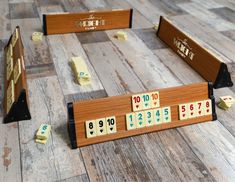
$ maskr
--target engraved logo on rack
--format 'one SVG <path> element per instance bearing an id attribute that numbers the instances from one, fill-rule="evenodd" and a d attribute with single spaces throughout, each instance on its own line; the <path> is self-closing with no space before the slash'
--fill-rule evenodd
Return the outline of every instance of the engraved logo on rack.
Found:
<path id="1" fill-rule="evenodd" d="M 178 38 L 174 38 L 173 41 L 174 45 L 178 48 L 177 52 L 184 58 L 188 57 L 190 60 L 194 60 L 193 59 L 195 55 L 192 50 L 192 48 L 188 45 L 187 40 L 188 39 L 185 39 L 183 40 L 177 37 Z"/>
<path id="2" fill-rule="evenodd" d="M 92 14 L 90 14 L 88 18 L 79 19 L 81 20 L 75 22 L 77 28 L 84 28 L 86 30 L 94 30 L 99 26 L 104 26 L 105 24 L 105 20 L 100 17 L 96 17 Z"/>

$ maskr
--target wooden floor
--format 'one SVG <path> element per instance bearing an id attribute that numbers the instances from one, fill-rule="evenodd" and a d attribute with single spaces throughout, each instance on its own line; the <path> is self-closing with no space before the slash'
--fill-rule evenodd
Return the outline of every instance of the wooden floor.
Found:
<path id="1" fill-rule="evenodd" d="M 72 150 L 70 149 L 66 125 L 67 119 L 66 103 L 71 101 L 105 97 L 127 93 L 199 82 L 204 80 L 156 37 L 155 32 L 152 28 L 154 23 L 158 23 L 160 14 L 167 16 L 184 30 L 189 33 L 204 46 L 211 50 L 234 68 L 235 58 L 235 0 L 98 0 L 0 0 L 0 7 L 0 102 L 2 101 L 3 89 L 3 51 L 3 47 L 17 24 L 22 28 L 25 49 L 27 74 L 31 108 L 32 120 L 4 125 L 0 123 L 0 182 L 26 181 L 30 182 L 49 181 L 183 181 L 215 181 L 222 182 L 235 180 L 235 106 L 227 112 L 217 108 L 218 120 L 214 122 L 210 122 L 113 141 Z M 104 10 L 115 8 L 130 8 L 134 8 L 133 29 L 127 29 L 128 41 L 120 42 L 114 38 L 115 30 L 86 33 L 46 36 L 41 43 L 35 43 L 31 41 L 31 34 L 35 31 L 42 31 L 42 14 L 52 12 L 79 12 L 97 9 Z M 92 73 L 92 85 L 80 87 L 74 83 L 71 71 L 68 63 L 71 56 L 83 56 L 89 66 Z M 34 135 L 41 123 L 48 123 L 52 125 L 52 133 L 46 146 L 34 143 Z M 215 90 L 216 100 L 223 95 L 231 95 L 235 97 L 235 87 Z M 232 78 L 235 83 L 235 70 L 231 69 Z"/>

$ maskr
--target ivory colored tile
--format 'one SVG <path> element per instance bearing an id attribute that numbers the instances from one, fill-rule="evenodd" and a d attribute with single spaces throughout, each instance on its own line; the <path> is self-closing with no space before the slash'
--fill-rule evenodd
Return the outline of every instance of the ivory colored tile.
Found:
<path id="1" fill-rule="evenodd" d="M 5 66 L 7 66 L 6 70 L 6 74 L 7 80 L 9 80 L 12 74 L 13 70 L 13 58 L 10 58 L 8 64 Z"/>
<path id="2" fill-rule="evenodd" d="M 142 110 L 142 99 L 141 94 L 137 95 L 132 95 L 132 110 L 134 111 L 138 111 Z"/>
<path id="3" fill-rule="evenodd" d="M 203 106 L 203 101 L 197 101 L 199 102 L 195 102 L 196 108 L 196 117 L 199 117 L 204 115 L 203 111 L 204 113 Z"/>
<path id="4" fill-rule="evenodd" d="M 47 139 L 41 140 L 43 139 L 37 139 L 36 137 L 35 141 L 36 143 L 45 144 L 47 143 Z"/>
<path id="5" fill-rule="evenodd" d="M 91 138 L 96 136 L 96 124 L 95 120 L 88 120 L 90 121 L 86 121 L 86 134 L 87 138 Z"/>
<path id="6" fill-rule="evenodd" d="M 101 119 L 96 119 L 96 132 L 97 136 L 103 135 L 107 134 L 106 125 L 106 119 L 104 118 L 99 118 Z"/>
<path id="7" fill-rule="evenodd" d="M 188 108 L 188 104 L 180 104 L 179 107 L 179 118 L 180 120 L 184 120 L 188 119 L 188 110 L 187 112 Z"/>
<path id="8" fill-rule="evenodd" d="M 136 127 L 139 128 L 145 127 L 146 125 L 144 118 L 144 112 L 143 111 L 137 112 L 136 112 L 135 116 L 136 114 Z"/>
<path id="9" fill-rule="evenodd" d="M 126 124 L 127 130 L 137 129 L 136 128 L 136 118 L 135 113 L 130 113 L 126 114 Z"/>
<path id="10" fill-rule="evenodd" d="M 162 121 L 165 122 L 171 122 L 171 108 L 169 107 L 166 107 L 162 108 L 162 113 L 163 117 L 162 115 Z"/>
<path id="11" fill-rule="evenodd" d="M 151 103 L 151 108 L 155 108 L 160 107 L 160 97 L 159 92 L 155 91 L 157 92 L 152 92 L 150 93 Z"/>
<path id="12" fill-rule="evenodd" d="M 195 102 L 191 102 L 193 103 L 188 103 L 188 118 L 190 119 L 191 118 L 195 118 L 197 115 L 197 111 L 196 113 L 197 110 L 196 109 L 197 107 Z"/>
<path id="13" fill-rule="evenodd" d="M 212 106 L 211 101 L 209 98 L 208 100 L 204 100 L 203 104 L 203 108 L 204 112 L 203 111 L 204 115 L 208 115 L 212 114 Z"/>
<path id="14" fill-rule="evenodd" d="M 155 109 L 153 110 L 154 120 L 154 124 L 157 125 L 162 123 L 162 113 L 161 108 L 157 108 L 159 109 Z"/>
<path id="15" fill-rule="evenodd" d="M 19 37 L 18 30 L 17 28 L 16 28 L 12 36 L 11 43 L 13 47 L 14 47 Z"/>
<path id="16" fill-rule="evenodd" d="M 15 66 L 14 67 L 14 83 L 16 84 L 22 72 L 21 67 L 21 61 L 19 58 L 16 62 Z"/>
<path id="17" fill-rule="evenodd" d="M 116 125 L 116 120 L 115 116 L 110 116 L 112 117 L 106 117 L 106 121 L 107 133 L 108 134 L 116 133 L 117 132 Z"/>
<path id="18" fill-rule="evenodd" d="M 42 124 L 38 130 L 36 134 L 36 138 L 42 140 L 46 140 L 50 137 L 49 136 L 51 130 L 51 126 L 47 124 Z"/>
<path id="19" fill-rule="evenodd" d="M 154 121 L 153 110 L 147 110 L 145 111 L 144 112 L 144 117 L 146 125 L 146 126 L 150 126 L 154 125 Z"/>
<path id="20" fill-rule="evenodd" d="M 141 95 L 142 101 L 142 109 L 144 110 L 152 108 L 151 107 L 151 97 L 149 93 L 145 93 Z"/>
<path id="21" fill-rule="evenodd" d="M 9 44 L 8 48 L 6 53 L 8 61 L 13 55 L 13 49 L 12 44 Z"/>

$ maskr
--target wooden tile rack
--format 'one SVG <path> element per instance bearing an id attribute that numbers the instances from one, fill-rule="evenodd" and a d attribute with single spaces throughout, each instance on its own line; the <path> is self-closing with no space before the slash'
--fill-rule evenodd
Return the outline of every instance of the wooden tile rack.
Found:
<path id="1" fill-rule="evenodd" d="M 171 111 L 170 116 L 172 121 L 168 122 L 162 122 L 161 124 L 128 130 L 126 120 L 126 114 L 133 113 L 132 96 L 137 94 L 132 94 L 124 95 L 92 100 L 70 103 L 68 103 L 68 130 L 72 147 L 73 149 L 84 146 L 97 143 L 128 137 L 161 130 L 177 127 L 198 123 L 207 121 L 216 120 L 217 116 L 215 110 L 215 100 L 213 94 L 213 87 L 211 82 L 204 82 L 190 85 L 161 89 L 149 92 L 145 92 L 144 94 L 148 93 L 159 92 L 159 99 L 160 103 L 159 107 L 169 107 Z M 87 136 L 86 125 L 87 121 L 92 120 L 99 118 L 105 118 L 111 116 L 116 116 L 116 132 L 114 133 L 90 138 Z M 196 103 L 205 100 L 209 101 L 211 110 L 209 114 L 196 117 L 188 119 L 180 119 L 180 114 L 183 110 L 180 109 L 182 105 L 181 104 L 189 103 L 190 104 L 186 104 L 191 107 L 190 103 Z M 136 93 L 138 94 L 142 94 L 144 93 Z"/>
<path id="2" fill-rule="evenodd" d="M 91 31 L 102 30 L 116 29 L 127 28 L 131 28 L 132 26 L 132 9 L 124 10 L 122 10 L 118 9 L 120 10 L 104 11 L 100 11 L 94 12 L 96 11 L 81 13 L 73 13 L 51 14 L 44 14 L 43 17 L 43 25 L 44 33 L 45 35 L 58 34 L 70 33 L 81 32 Z"/>
<path id="3" fill-rule="evenodd" d="M 26 75 L 24 59 L 24 49 L 20 33 L 20 28 L 16 27 L 15 31 L 11 36 L 7 44 L 4 49 L 4 69 L 5 67 L 4 74 L 4 100 L 3 104 L 4 112 L 4 123 L 14 122 L 15 121 L 25 120 L 32 119 L 29 110 L 29 106 L 28 91 L 27 86 Z"/>
<path id="4" fill-rule="evenodd" d="M 180 30 L 164 17 L 160 17 L 159 28 L 158 26 L 157 36 L 171 48 L 175 52 L 186 62 L 206 80 L 213 82 L 213 87 L 216 88 L 229 87 L 233 86 L 231 79 L 230 73 L 228 71 L 227 65 L 214 55 L 210 52 L 204 48 L 192 38 L 185 33 Z"/>

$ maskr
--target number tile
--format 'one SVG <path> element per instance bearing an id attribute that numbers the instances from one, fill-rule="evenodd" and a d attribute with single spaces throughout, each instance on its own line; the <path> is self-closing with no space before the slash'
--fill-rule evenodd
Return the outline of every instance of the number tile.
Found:
<path id="1" fill-rule="evenodd" d="M 107 130 L 107 134 L 117 133 L 115 132 L 117 132 L 116 125 L 116 120 L 115 116 L 110 116 L 112 117 L 106 117 L 106 122 Z"/>
<path id="2" fill-rule="evenodd" d="M 204 100 L 204 101 L 203 105 L 204 115 L 208 115 L 212 114 L 212 108 L 211 101 L 209 98 L 208 100 Z"/>
<path id="3" fill-rule="evenodd" d="M 195 102 L 191 102 L 193 103 L 188 103 L 188 117 L 189 119 L 194 118 L 197 116 L 196 109 L 196 107 Z"/>
<path id="4" fill-rule="evenodd" d="M 99 118 L 101 119 L 96 119 L 96 132 L 97 136 L 103 135 L 107 134 L 106 123 L 106 119 L 104 118 Z"/>
<path id="5" fill-rule="evenodd" d="M 142 99 L 141 95 L 133 95 L 132 98 L 132 110 L 134 111 L 138 111 L 142 110 Z"/>
<path id="6" fill-rule="evenodd" d="M 86 121 L 86 136 L 87 138 L 91 138 L 96 136 L 96 121 L 94 120 L 88 120 L 90 121 Z"/>
<path id="7" fill-rule="evenodd" d="M 136 128 L 136 118 L 135 113 L 130 113 L 126 114 L 126 124 L 127 130 L 137 129 Z"/>
<path id="8" fill-rule="evenodd" d="M 163 122 L 171 122 L 171 108 L 169 107 L 165 107 L 163 108 L 162 109 L 162 113 L 163 117 L 162 118 Z"/>
<path id="9" fill-rule="evenodd" d="M 142 110 L 150 109 L 151 107 L 151 98 L 150 94 L 146 93 L 145 93 L 141 95 L 142 103 Z"/>
<path id="10" fill-rule="evenodd" d="M 138 112 L 135 113 L 136 117 L 136 126 L 137 128 L 141 128 L 146 126 L 144 118 L 144 112 L 140 112 L 142 111 Z"/>
<path id="11" fill-rule="evenodd" d="M 154 124 L 157 125 L 162 123 L 162 112 L 161 108 L 157 108 L 159 109 L 155 109 L 153 110 L 154 120 Z"/>
<path id="12" fill-rule="evenodd" d="M 150 93 L 151 101 L 151 108 L 155 108 L 160 107 L 160 97 L 159 92 L 155 91 L 157 92 L 152 92 Z"/>
<path id="13" fill-rule="evenodd" d="M 154 125 L 154 119 L 153 114 L 153 110 L 148 110 L 144 111 L 144 118 L 146 125 L 146 126 L 150 126 Z"/>
<path id="14" fill-rule="evenodd" d="M 179 119 L 182 120 L 188 119 L 188 110 L 187 112 L 188 108 L 188 104 L 180 104 L 179 107 Z"/>
<path id="15" fill-rule="evenodd" d="M 196 117 L 199 117 L 204 115 L 203 105 L 203 101 L 197 101 L 199 102 L 195 102 L 196 108 Z"/>

